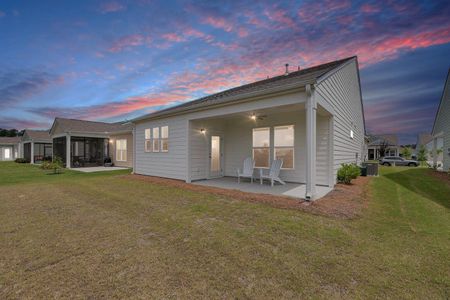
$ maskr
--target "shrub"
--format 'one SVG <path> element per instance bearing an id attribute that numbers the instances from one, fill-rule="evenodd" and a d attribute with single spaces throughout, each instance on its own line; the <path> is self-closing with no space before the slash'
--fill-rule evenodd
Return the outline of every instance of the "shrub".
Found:
<path id="1" fill-rule="evenodd" d="M 352 179 L 353 179 L 357 178 L 360 174 L 360 167 L 353 163 L 351 164 L 342 164 L 337 173 L 337 181 L 345 184 L 350 184 Z"/>
<path id="2" fill-rule="evenodd" d="M 402 150 L 402 156 L 406 159 L 410 159 L 412 154 L 412 149 L 409 147 L 404 147 Z"/>
<path id="3" fill-rule="evenodd" d="M 16 161 L 14 162 L 19 163 L 30 163 L 30 161 L 24 158 L 18 158 L 14 160 Z"/>
<path id="4" fill-rule="evenodd" d="M 60 173 L 60 172 L 63 167 L 63 163 L 61 158 L 57 156 L 55 156 L 53 160 L 53 162 L 51 162 L 51 169 L 53 169 L 54 173 L 55 174 Z"/>
<path id="5" fill-rule="evenodd" d="M 61 158 L 60 158 L 56 156 L 53 160 L 54 161 L 43 161 L 40 167 L 41 169 L 46 170 L 53 170 L 53 174 L 59 174 L 62 168 L 63 168 L 63 164 Z"/>
<path id="6" fill-rule="evenodd" d="M 43 161 L 41 165 L 40 166 L 41 169 L 46 170 L 51 170 L 52 168 L 52 162 L 47 161 Z"/>

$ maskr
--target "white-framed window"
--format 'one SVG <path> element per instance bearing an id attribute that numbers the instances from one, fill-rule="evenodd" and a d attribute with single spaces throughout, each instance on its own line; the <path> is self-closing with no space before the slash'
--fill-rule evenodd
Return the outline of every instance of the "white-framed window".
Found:
<path id="1" fill-rule="evenodd" d="M 167 126 L 162 126 L 161 129 L 161 152 L 168 152 L 169 150 L 168 137 L 169 139 L 169 127 Z"/>
<path id="2" fill-rule="evenodd" d="M 269 168 L 270 162 L 270 127 L 264 128 L 254 128 L 253 131 L 253 158 L 255 162 L 255 167 L 264 168 Z"/>
<path id="3" fill-rule="evenodd" d="M 145 129 L 145 142 L 144 146 L 145 152 L 150 152 L 152 151 L 151 136 L 151 130 L 149 129 Z"/>
<path id="4" fill-rule="evenodd" d="M 160 128 L 158 127 L 156 127 L 152 129 L 152 140 L 153 152 L 159 152 L 160 150 Z"/>
<path id="5" fill-rule="evenodd" d="M 294 169 L 294 125 L 286 125 L 284 126 L 278 126 L 274 127 L 274 159 L 283 159 L 283 165 L 282 169 Z"/>
<path id="6" fill-rule="evenodd" d="M 117 139 L 116 142 L 116 161 L 127 161 L 127 140 L 125 139 Z"/>

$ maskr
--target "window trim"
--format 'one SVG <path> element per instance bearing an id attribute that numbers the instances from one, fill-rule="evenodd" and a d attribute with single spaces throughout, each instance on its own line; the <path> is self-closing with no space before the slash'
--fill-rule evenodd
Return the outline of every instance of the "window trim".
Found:
<path id="1" fill-rule="evenodd" d="M 125 162 L 127 162 L 127 139 L 116 139 L 116 150 L 116 161 Z M 124 142 L 125 149 L 119 149 L 119 143 L 117 142 Z M 118 155 L 119 151 L 121 151 L 122 155 Z M 120 156 L 120 160 L 119 158 Z"/>
<path id="2" fill-rule="evenodd" d="M 288 168 L 283 166 L 281 169 L 282 170 L 295 170 L 295 125 L 291 124 L 289 125 L 283 125 L 273 126 L 273 159 L 275 160 L 277 156 L 276 155 L 276 150 L 279 149 L 292 149 L 292 167 L 290 167 Z M 293 133 L 293 142 L 292 146 L 276 146 L 275 143 L 275 136 L 276 128 L 281 128 L 283 127 L 292 127 Z"/>
<path id="3" fill-rule="evenodd" d="M 152 149 L 154 153 L 156 153 L 160 152 L 160 127 L 153 127 L 152 130 Z M 156 139 L 155 136 L 155 129 L 158 134 L 158 136 Z M 155 142 L 157 143 L 157 147 L 155 147 Z"/>
<path id="4" fill-rule="evenodd" d="M 151 128 L 146 128 L 144 131 L 144 152 L 148 153 L 151 152 L 152 152 L 152 148 L 151 133 L 152 132 Z M 147 142 L 149 142 L 149 147 L 147 147 Z M 147 130 L 148 132 L 148 139 L 147 136 Z"/>
<path id="5" fill-rule="evenodd" d="M 258 127 L 256 128 L 252 128 L 252 158 L 255 162 L 255 168 L 264 169 L 269 169 L 271 164 L 270 165 L 271 159 L 270 155 L 271 153 L 271 127 Z M 268 130 L 269 136 L 269 145 L 266 147 L 255 147 L 254 144 L 254 135 L 253 135 L 255 130 L 261 130 L 262 132 L 263 128 L 264 130 Z M 268 149 L 268 154 L 267 167 L 265 166 L 256 166 L 256 162 L 254 152 L 256 148 L 256 150 L 263 149 Z"/>
<path id="6" fill-rule="evenodd" d="M 169 126 L 167 125 L 160 127 L 160 148 L 161 152 L 165 153 L 169 152 Z M 167 128 L 167 135 L 165 138 L 163 135 L 163 128 Z M 165 150 L 164 151 L 163 146 L 165 140 L 167 143 L 167 150 Z"/>

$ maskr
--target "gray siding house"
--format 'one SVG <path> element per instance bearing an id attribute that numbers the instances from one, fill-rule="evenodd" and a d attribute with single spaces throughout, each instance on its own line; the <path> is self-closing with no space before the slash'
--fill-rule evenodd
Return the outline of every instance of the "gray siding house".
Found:
<path id="1" fill-rule="evenodd" d="M 23 134 L 21 143 L 22 147 L 22 152 L 20 155 L 24 158 L 28 160 L 31 164 L 40 163 L 46 160 L 52 160 L 52 144 L 50 136 L 48 130 L 34 130 L 26 129 Z"/>
<path id="2" fill-rule="evenodd" d="M 106 159 L 110 158 L 112 162 L 115 166 L 132 168 L 133 164 L 133 124 L 121 122 L 115 123 L 98 122 L 63 118 L 55 118 L 54 122 L 50 130 L 54 151 L 53 155 L 61 158 L 66 168 L 91 167 L 104 165 Z"/>
<path id="3" fill-rule="evenodd" d="M 15 159 L 19 157 L 20 149 L 20 137 L 0 137 L 0 161 L 10 161 Z"/>
<path id="4" fill-rule="evenodd" d="M 432 149 L 433 153 L 433 165 L 437 165 L 438 156 L 437 153 L 439 139 L 442 139 L 443 151 L 442 155 L 443 165 L 443 170 L 447 172 L 450 168 L 450 69 L 449 69 L 443 91 L 439 106 L 434 123 L 432 133 L 433 141 L 433 145 Z"/>
<path id="5" fill-rule="evenodd" d="M 364 154 L 365 127 L 357 58 L 351 57 L 241 86 L 208 96 L 170 108 L 152 113 L 135 119 L 134 172 L 138 174 L 156 176 L 183 180 L 189 182 L 225 176 L 236 176 L 236 171 L 247 157 L 253 157 L 256 163 L 256 168 L 268 168 L 272 160 L 281 157 L 284 161 L 280 176 L 284 181 L 298 183 L 306 185 L 305 199 L 314 199 L 316 194 L 316 185 L 333 186 L 336 182 L 336 173 L 342 163 L 360 162 Z"/>

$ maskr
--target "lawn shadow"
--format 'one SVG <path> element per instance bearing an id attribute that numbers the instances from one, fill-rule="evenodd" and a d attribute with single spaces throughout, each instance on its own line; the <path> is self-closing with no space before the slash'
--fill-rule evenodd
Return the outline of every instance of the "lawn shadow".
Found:
<path id="1" fill-rule="evenodd" d="M 415 193 L 436 203 L 450 209 L 450 189 L 446 183 L 434 177 L 430 174 L 431 170 L 420 168 L 409 168 L 402 171 L 389 173 L 384 175 L 387 178 Z"/>

